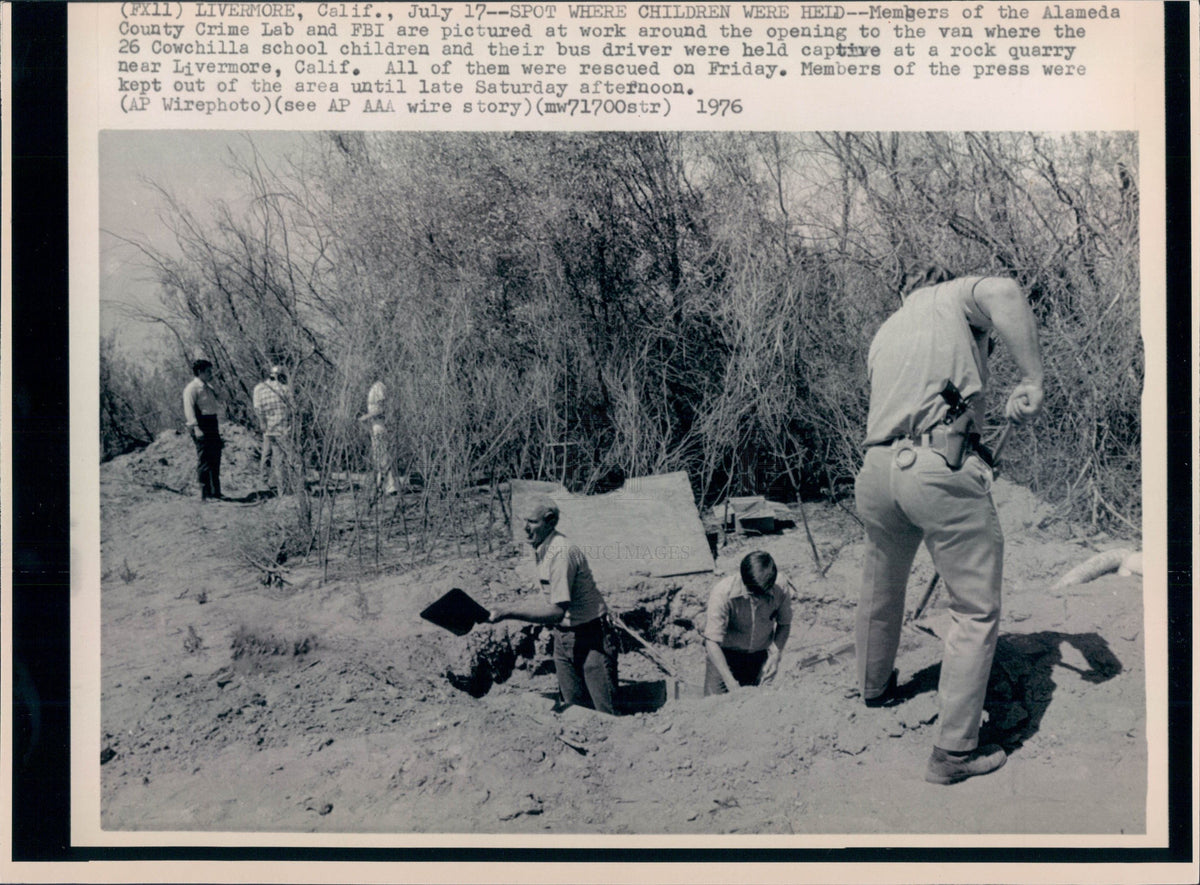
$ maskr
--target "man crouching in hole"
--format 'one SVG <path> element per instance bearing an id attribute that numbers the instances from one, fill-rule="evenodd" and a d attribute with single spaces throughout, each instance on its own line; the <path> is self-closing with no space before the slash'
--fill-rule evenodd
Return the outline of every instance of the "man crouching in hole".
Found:
<path id="1" fill-rule="evenodd" d="M 741 560 L 739 574 L 728 576 L 717 583 L 710 592 L 704 635 L 707 655 L 704 696 L 735 691 L 743 687 L 769 684 L 778 671 L 781 654 L 790 634 L 792 618 L 789 583 L 779 575 L 773 558 L 764 551 L 753 551 Z"/>
<path id="2" fill-rule="evenodd" d="M 525 534 L 533 549 L 539 582 L 548 598 L 518 606 L 492 608 L 489 613 L 489 623 L 510 619 L 551 626 L 554 630 L 553 653 L 557 678 L 565 703 L 589 707 L 613 716 L 618 656 L 616 640 L 608 620 L 606 602 L 596 586 L 587 559 L 581 550 L 556 530 L 559 519 L 559 508 L 549 497 L 539 496 L 534 501 L 525 522 Z"/>

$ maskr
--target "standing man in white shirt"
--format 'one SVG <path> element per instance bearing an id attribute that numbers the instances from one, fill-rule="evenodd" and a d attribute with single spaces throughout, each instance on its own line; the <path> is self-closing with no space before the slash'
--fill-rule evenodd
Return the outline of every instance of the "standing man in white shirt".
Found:
<path id="1" fill-rule="evenodd" d="M 618 663 L 617 644 L 608 620 L 605 600 L 595 584 L 588 562 L 582 550 L 557 531 L 559 507 L 552 499 L 542 496 L 534 500 L 525 522 L 525 533 L 535 555 L 539 584 L 547 596 L 520 606 L 493 608 L 488 619 L 492 623 L 512 619 L 551 626 L 554 630 L 554 662 L 561 694 L 566 703 L 588 707 L 615 716 L 614 702 Z"/>
<path id="2" fill-rule="evenodd" d="M 928 268 L 922 284 L 904 298 L 902 306 L 881 325 L 868 354 L 870 395 L 864 463 L 856 482 L 856 505 L 868 533 L 862 587 L 856 621 L 857 667 L 861 694 L 868 707 L 886 706 L 897 699 L 897 672 L 894 668 L 904 614 L 905 589 L 916 550 L 923 540 L 949 592 L 951 621 L 940 671 L 938 732 L 925 776 L 928 782 L 947 785 L 997 770 L 1007 761 L 1003 747 L 978 743 L 989 673 L 997 643 L 1001 604 L 1003 534 L 990 493 L 993 476 L 990 453 L 979 444 L 992 332 L 1008 347 L 1021 376 L 1004 405 L 1007 420 L 1018 424 L 1037 415 L 1043 403 L 1043 370 L 1034 315 L 1017 282 L 1005 277 L 969 276 L 949 280 L 939 267 Z"/>
<path id="3" fill-rule="evenodd" d="M 361 423 L 370 423 L 372 461 L 374 466 L 376 493 L 382 488 L 389 495 L 398 494 L 392 463 L 390 442 L 387 430 L 387 391 L 383 380 L 378 380 L 369 388 L 367 400 L 367 412 L 358 418 Z"/>
<path id="4" fill-rule="evenodd" d="M 220 481 L 220 464 L 223 445 L 218 428 L 219 401 L 211 385 L 213 377 L 213 366 L 209 360 L 201 358 L 194 361 L 192 367 L 194 378 L 183 390 L 183 406 L 187 428 L 197 451 L 197 475 L 200 486 L 202 501 L 223 499 Z"/>

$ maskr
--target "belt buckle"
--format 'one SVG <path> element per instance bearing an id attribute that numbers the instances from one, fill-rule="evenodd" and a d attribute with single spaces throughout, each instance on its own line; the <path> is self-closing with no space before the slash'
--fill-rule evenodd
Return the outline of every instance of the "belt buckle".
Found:
<path id="1" fill-rule="evenodd" d="M 906 469 L 910 467 L 915 463 L 917 457 L 912 441 L 908 439 L 903 439 L 898 442 L 896 451 L 894 455 L 895 464 L 902 469 Z"/>

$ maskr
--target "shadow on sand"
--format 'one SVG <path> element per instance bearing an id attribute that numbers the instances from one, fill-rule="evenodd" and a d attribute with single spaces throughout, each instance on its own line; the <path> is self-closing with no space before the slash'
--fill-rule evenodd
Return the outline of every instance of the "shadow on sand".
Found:
<path id="1" fill-rule="evenodd" d="M 1054 672 L 1056 668 L 1076 673 L 1081 681 L 1098 684 L 1111 679 L 1122 671 L 1122 665 L 1105 640 L 1096 633 L 1070 634 L 1052 631 L 1028 634 L 1004 634 L 999 638 L 984 705 L 988 716 L 980 738 L 980 743 L 997 743 L 1010 753 L 1019 748 L 1039 730 L 1042 719 L 1051 702 L 1055 687 Z M 936 692 L 940 673 L 940 662 L 917 672 L 907 681 L 897 686 L 894 703 L 902 703 L 924 692 Z M 1073 647 L 1082 657 L 1087 669 L 1064 660 L 1063 645 Z"/>

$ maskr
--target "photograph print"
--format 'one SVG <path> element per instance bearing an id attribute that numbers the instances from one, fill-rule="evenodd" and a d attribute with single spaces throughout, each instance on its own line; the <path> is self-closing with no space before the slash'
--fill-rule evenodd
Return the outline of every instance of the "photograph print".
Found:
<path id="1" fill-rule="evenodd" d="M 237 132 L 161 130 L 100 133 L 100 819 L 103 831 L 552 836 L 783 836 L 788 846 L 828 834 L 1116 836 L 1147 833 L 1147 683 L 1141 559 L 1143 342 L 1140 329 L 1138 139 L 1133 132 Z"/>

